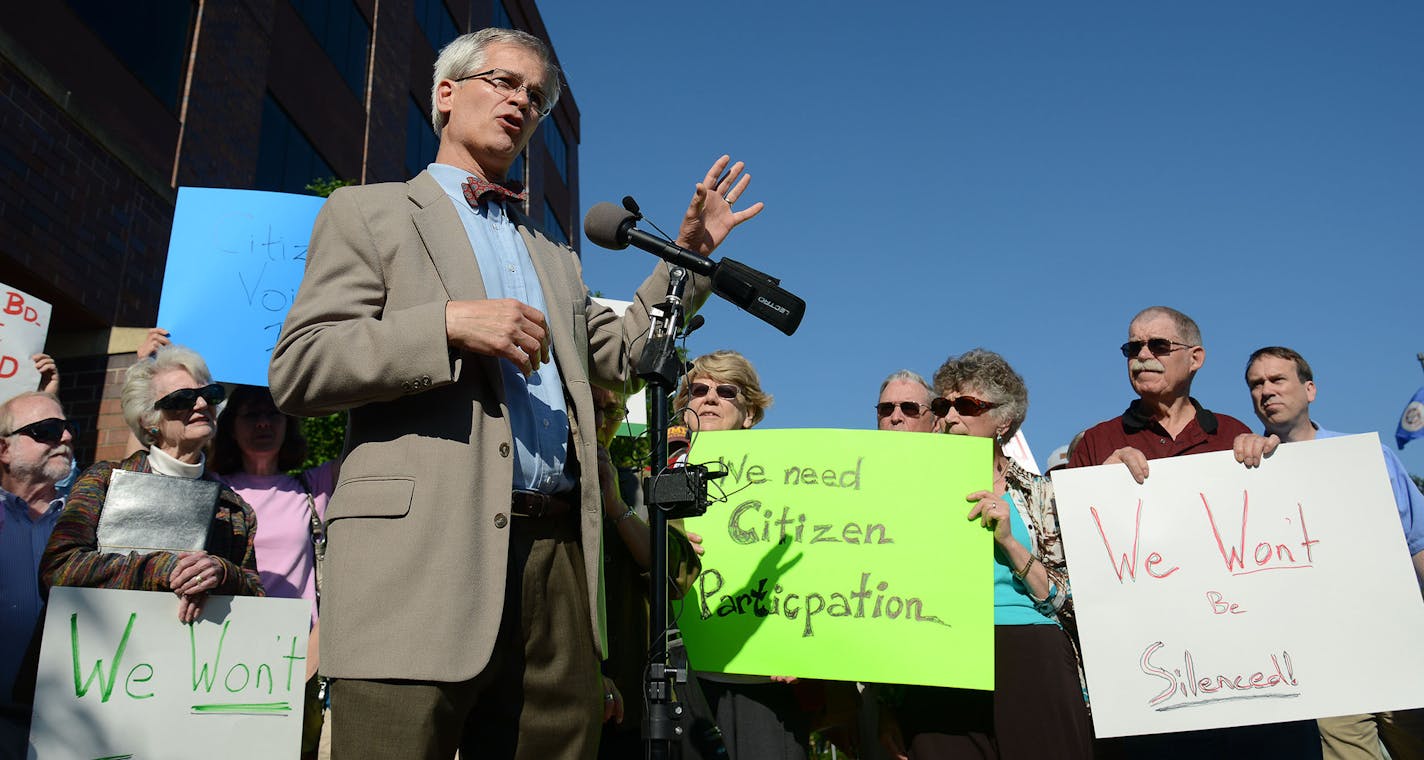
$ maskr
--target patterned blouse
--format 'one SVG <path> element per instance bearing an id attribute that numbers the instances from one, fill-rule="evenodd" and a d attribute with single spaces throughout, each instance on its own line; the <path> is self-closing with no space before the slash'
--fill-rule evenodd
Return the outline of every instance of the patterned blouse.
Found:
<path id="1" fill-rule="evenodd" d="M 1056 620 L 1071 633 L 1076 634 L 1071 592 L 1057 513 L 1052 481 L 1047 477 L 1033 474 L 1011 459 L 1005 474 L 1006 489 L 1032 539 L 1032 546 L 1027 547 L 1043 566 L 1047 574 L 1050 586 L 1048 596 L 1044 600 L 1035 599 L 1025 587 L 1024 592 L 1034 603 L 1039 612 Z"/>
<path id="2" fill-rule="evenodd" d="M 168 591 L 170 578 L 178 560 L 176 552 L 160 551 L 144 554 L 133 552 L 127 554 L 101 553 L 97 550 L 97 528 L 114 468 L 143 473 L 151 473 L 147 451 L 139 451 L 121 462 L 99 462 L 84 472 L 77 481 L 52 533 L 40 565 L 40 583 L 45 594 L 52 586 L 69 586 L 154 591 Z M 256 521 L 254 513 L 231 488 L 224 485 L 220 487 L 217 506 L 205 548 L 223 568 L 221 581 L 210 593 L 216 594 L 264 596 L 256 567 L 254 544 Z"/>

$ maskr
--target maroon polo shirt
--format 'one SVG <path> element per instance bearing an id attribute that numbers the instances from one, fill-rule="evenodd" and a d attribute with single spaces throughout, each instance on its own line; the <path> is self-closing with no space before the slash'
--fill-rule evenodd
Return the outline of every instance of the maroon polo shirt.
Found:
<path id="1" fill-rule="evenodd" d="M 1196 411 L 1196 417 L 1174 438 L 1156 421 L 1139 411 L 1139 401 L 1134 401 L 1121 416 L 1101 423 L 1087 430 L 1070 458 L 1069 467 L 1100 465 L 1118 449 L 1130 446 L 1143 452 L 1148 460 L 1232 449 L 1235 437 L 1250 432 L 1248 427 L 1234 418 L 1223 414 L 1216 414 L 1204 408 L 1193 398 L 1188 398 Z"/>

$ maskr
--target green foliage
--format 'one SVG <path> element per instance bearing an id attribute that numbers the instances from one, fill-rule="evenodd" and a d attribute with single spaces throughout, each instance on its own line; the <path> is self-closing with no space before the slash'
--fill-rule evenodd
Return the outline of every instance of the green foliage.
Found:
<path id="1" fill-rule="evenodd" d="M 1417 475 L 1411 475 L 1411 477 L 1418 488 L 1422 491 L 1424 491 L 1424 478 Z"/>
<path id="2" fill-rule="evenodd" d="M 640 471 L 648 465 L 650 450 L 650 442 L 647 435 L 641 435 L 636 437 L 619 436 L 614 439 L 609 448 L 611 457 L 615 466 L 621 468 L 633 468 Z"/>
<path id="3" fill-rule="evenodd" d="M 318 178 L 307 184 L 305 188 L 308 192 L 321 197 L 329 197 L 332 192 L 341 187 L 350 186 L 357 183 L 349 180 L 338 179 L 334 177 L 327 177 L 325 178 Z"/>
<path id="4" fill-rule="evenodd" d="M 642 435 L 636 436 L 620 435 L 614 439 L 609 448 L 610 455 L 615 466 L 621 468 L 628 467 L 641 471 L 648 466 L 651 447 L 649 435 L 645 431 Z M 651 418 L 651 404 L 650 401 L 644 411 L 646 420 Z"/>
<path id="5" fill-rule="evenodd" d="M 342 453 L 347 424 L 347 413 L 339 412 L 327 416 L 300 419 L 301 431 L 308 441 L 307 457 L 300 467 L 304 470 L 334 459 L 338 459 Z"/>

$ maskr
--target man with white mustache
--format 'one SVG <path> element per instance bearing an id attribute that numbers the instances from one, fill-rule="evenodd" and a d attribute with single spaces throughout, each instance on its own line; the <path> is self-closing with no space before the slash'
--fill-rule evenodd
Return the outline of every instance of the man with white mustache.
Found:
<path id="1" fill-rule="evenodd" d="M 1124 463 L 1139 484 L 1149 476 L 1148 460 L 1166 457 L 1231 450 L 1237 437 L 1250 432 L 1246 425 L 1233 417 L 1209 411 L 1190 395 L 1191 383 L 1206 357 L 1199 326 L 1186 314 L 1165 306 L 1152 306 L 1138 313 L 1129 324 L 1129 340 L 1120 347 L 1128 363 L 1130 381 L 1138 397 L 1121 416 L 1089 428 L 1070 457 L 1069 467 Z M 1321 758 L 1321 747 L 1315 720 L 1097 740 L 1097 756 L 1107 758 L 1192 759 L 1206 757 Z"/>
<path id="2" fill-rule="evenodd" d="M 27 732 L 23 724 L 28 718 L 28 710 L 10 706 L 14 682 L 43 606 L 37 582 L 38 565 L 65 501 L 55 485 L 71 473 L 75 427 L 65 416 L 58 398 L 49 392 L 37 391 L 20 394 L 0 405 L 0 725 L 0 756 L 14 737 L 23 737 Z"/>
<path id="3" fill-rule="evenodd" d="M 1148 460 L 1166 457 L 1232 449 L 1236 436 L 1250 431 L 1245 424 L 1227 415 L 1211 412 L 1190 396 L 1191 383 L 1206 358 L 1200 330 L 1192 318 L 1170 307 L 1152 306 L 1138 313 L 1129 324 L 1129 340 L 1120 347 L 1128 363 L 1129 379 L 1138 397 L 1122 415 L 1088 429 L 1070 457 L 1070 468 L 1123 462 L 1137 482 L 1143 483 L 1149 473 Z"/>

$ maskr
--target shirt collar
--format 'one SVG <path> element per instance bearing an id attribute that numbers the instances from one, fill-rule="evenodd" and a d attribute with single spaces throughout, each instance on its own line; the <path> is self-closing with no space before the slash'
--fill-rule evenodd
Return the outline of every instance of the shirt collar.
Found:
<path id="1" fill-rule="evenodd" d="M 1134 400 L 1122 415 L 1122 425 L 1125 433 L 1130 434 L 1141 432 L 1157 422 L 1152 418 L 1139 410 L 1139 401 Z M 1218 428 L 1218 421 L 1215 415 L 1210 411 L 1201 406 L 1199 402 L 1189 396 L 1189 400 L 1196 412 L 1196 421 L 1203 432 L 1209 435 L 1215 433 Z"/>
<path id="2" fill-rule="evenodd" d="M 28 516 L 29 507 L 28 503 L 17 495 L 0 488 L 0 502 L 4 507 L 22 515 Z M 61 495 L 51 500 L 44 513 L 45 516 L 53 514 L 63 508 L 66 498 Z"/>

